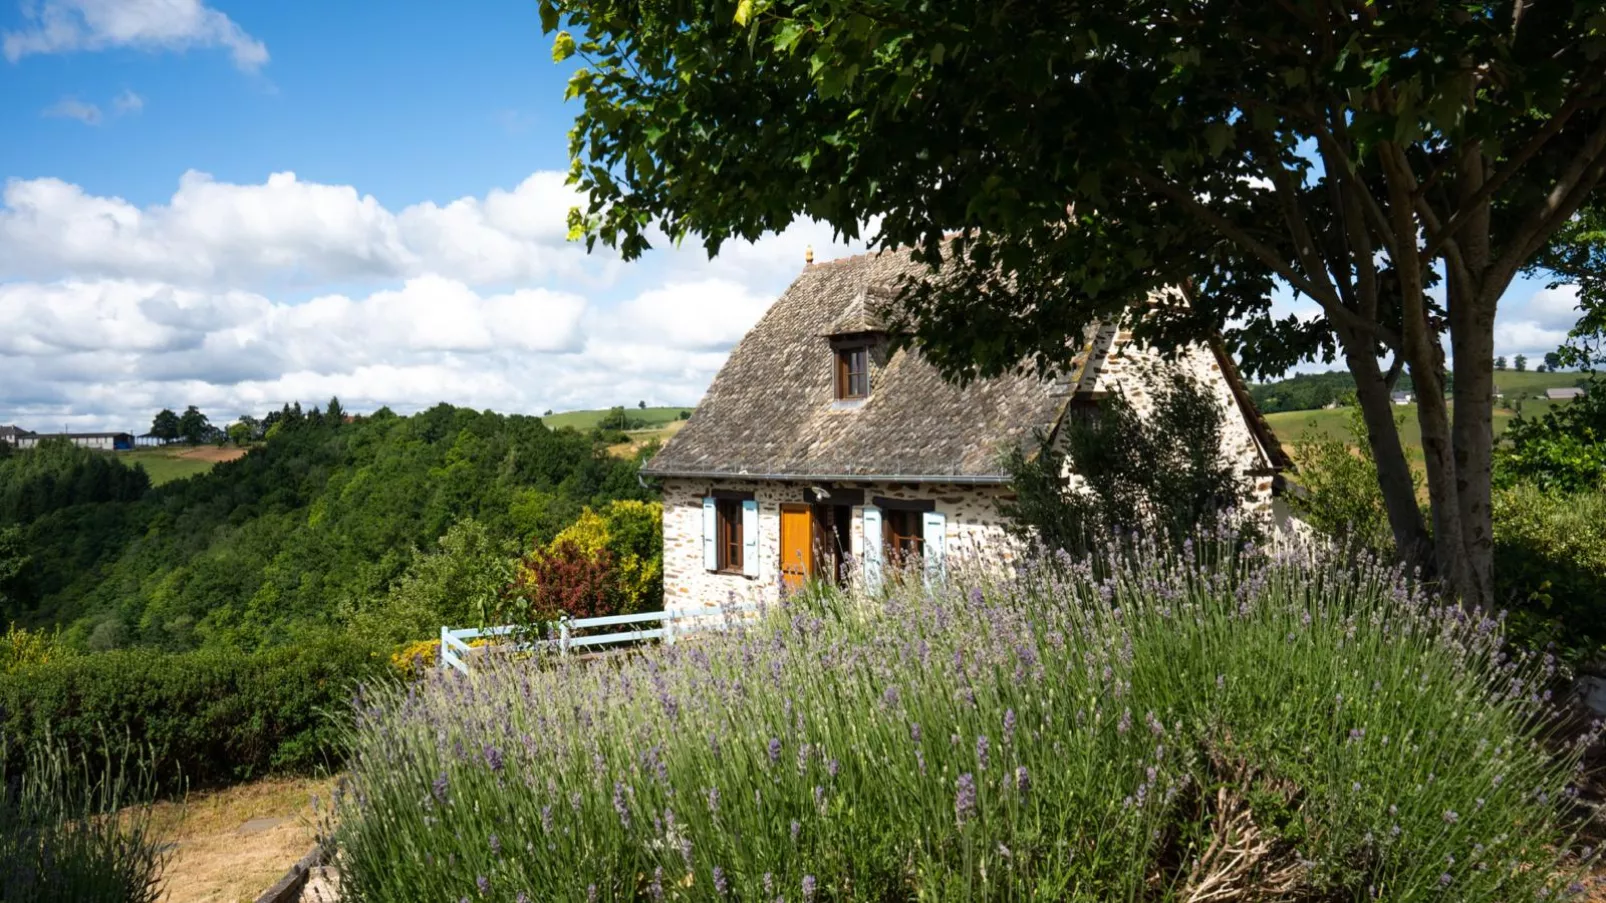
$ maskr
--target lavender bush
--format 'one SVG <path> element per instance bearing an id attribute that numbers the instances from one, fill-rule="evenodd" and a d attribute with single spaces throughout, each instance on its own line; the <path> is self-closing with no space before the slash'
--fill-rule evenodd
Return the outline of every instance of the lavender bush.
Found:
<path id="1" fill-rule="evenodd" d="M 815 590 L 739 632 L 655 649 L 616 665 L 510 662 L 466 680 L 447 676 L 367 693 L 350 739 L 351 782 L 330 819 L 351 900 L 786 900 L 1509 900 L 1562 899 L 1590 853 L 1576 847 L 1573 789 L 1580 749 L 1552 742 L 1546 659 L 1506 657 L 1498 621 L 1435 605 L 1393 570 L 1294 549 L 1229 555 L 1213 544 L 1201 551 L 1128 550 L 1093 567 L 1054 559 L 1012 578 L 957 572 L 936 589 L 911 579 L 880 599 Z"/>

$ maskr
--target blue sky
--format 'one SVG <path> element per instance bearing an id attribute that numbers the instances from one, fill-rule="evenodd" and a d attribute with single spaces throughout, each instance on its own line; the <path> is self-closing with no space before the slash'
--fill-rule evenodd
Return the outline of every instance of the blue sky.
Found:
<path id="1" fill-rule="evenodd" d="M 572 110 L 561 101 L 568 71 L 552 64 L 533 2 L 251 3 L 192 0 L 0 0 L 0 382 L 0 424 L 144 430 L 154 409 L 197 404 L 221 422 L 297 400 L 310 404 L 338 393 L 348 409 L 415 409 L 440 401 L 521 413 L 625 403 L 695 404 L 732 344 L 795 275 L 810 244 L 820 260 L 856 249 L 833 243 L 828 229 L 807 222 L 708 262 L 700 249 L 663 250 L 629 266 L 565 242 L 564 215 L 576 199 L 563 183 Z M 1572 318 L 1573 295 L 1529 283 L 1513 288 L 1501 320 L 1500 351 L 1534 354 L 1552 349 Z"/>

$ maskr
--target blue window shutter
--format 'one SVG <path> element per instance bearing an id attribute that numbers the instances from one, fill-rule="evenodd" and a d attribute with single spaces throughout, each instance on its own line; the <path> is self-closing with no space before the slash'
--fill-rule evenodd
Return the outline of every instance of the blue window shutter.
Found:
<path id="1" fill-rule="evenodd" d="M 872 592 L 879 590 L 882 582 L 883 552 L 884 537 L 881 510 L 873 506 L 865 505 L 862 510 L 862 528 L 863 534 L 862 567 L 866 589 Z"/>
<path id="2" fill-rule="evenodd" d="M 922 529 L 925 569 L 928 580 L 934 577 L 940 577 L 944 574 L 945 556 L 945 533 L 946 519 L 944 514 L 937 512 L 924 512 L 922 518 Z"/>
<path id="3" fill-rule="evenodd" d="M 713 571 L 718 569 L 718 560 L 716 544 L 717 518 L 717 510 L 714 498 L 710 496 L 703 499 L 703 559 L 705 570 Z"/>
<path id="4" fill-rule="evenodd" d="M 743 521 L 742 525 L 743 549 L 743 574 L 755 578 L 759 573 L 759 512 L 757 500 L 744 500 L 742 504 Z"/>

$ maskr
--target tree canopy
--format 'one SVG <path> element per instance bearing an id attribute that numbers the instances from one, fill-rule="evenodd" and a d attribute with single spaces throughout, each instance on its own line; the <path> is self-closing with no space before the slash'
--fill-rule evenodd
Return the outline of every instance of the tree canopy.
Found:
<path id="1" fill-rule="evenodd" d="M 568 91 L 584 103 L 571 137 L 574 179 L 590 200 L 571 215 L 573 231 L 638 256 L 655 233 L 700 237 L 713 254 L 730 238 L 753 239 L 807 216 L 883 246 L 912 246 L 934 273 L 899 286 L 901 318 L 931 359 L 960 380 L 1025 364 L 1048 370 L 1067 366 L 1066 342 L 1092 320 L 1128 316 L 1141 339 L 1169 348 L 1220 330 L 1252 374 L 1278 374 L 1301 359 L 1343 360 L 1354 375 L 1397 545 L 1407 557 L 1431 565 L 1468 600 L 1490 601 L 1493 319 L 1499 297 L 1588 199 L 1606 170 L 1606 12 L 1595 2 L 1287 2 L 1088 0 L 1015 4 L 905 0 L 698 0 L 666 5 L 617 0 L 541 0 L 544 27 L 556 31 L 555 58 L 583 57 Z M 1406 368 L 1416 384 L 1437 555 L 1418 508 L 1387 392 Z M 1279 315 L 1270 302 L 1275 284 L 1289 285 L 1312 316 Z M 1447 339 L 1454 369 L 1454 420 L 1444 398 Z"/>

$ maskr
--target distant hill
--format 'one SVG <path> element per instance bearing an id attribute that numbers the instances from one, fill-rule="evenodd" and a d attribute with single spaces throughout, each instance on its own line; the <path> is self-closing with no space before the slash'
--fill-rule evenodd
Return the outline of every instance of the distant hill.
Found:
<path id="1" fill-rule="evenodd" d="M 1319 410 L 1353 392 L 1354 382 L 1349 373 L 1341 370 L 1314 374 L 1297 374 L 1286 379 L 1250 386 L 1250 392 L 1260 410 L 1268 415 L 1282 412 Z M 1496 389 L 1505 396 L 1501 403 L 1509 406 L 1518 398 L 1543 396 L 1546 389 L 1582 385 L 1586 375 L 1575 371 L 1552 372 L 1518 371 L 1507 369 L 1494 371 Z M 1402 374 L 1396 385 L 1398 391 L 1415 391 L 1408 375 Z"/>
<path id="2" fill-rule="evenodd" d="M 679 419 L 683 419 L 682 414 L 690 415 L 691 407 L 624 407 L 623 412 L 628 420 L 640 424 L 626 427 L 630 429 L 644 429 L 661 428 Z M 556 429 L 570 427 L 581 430 L 589 430 L 603 425 L 617 409 L 599 409 L 571 411 L 545 415 L 540 419 L 548 428 Z"/>

